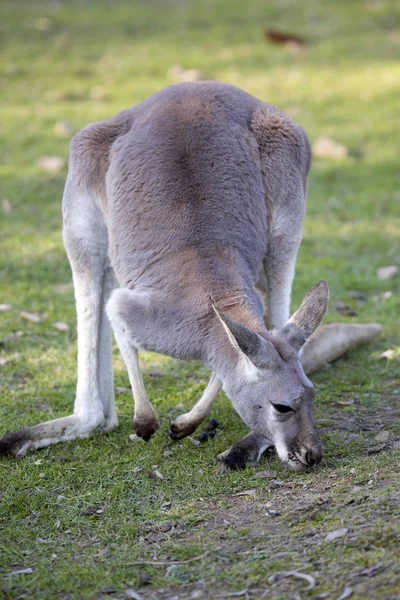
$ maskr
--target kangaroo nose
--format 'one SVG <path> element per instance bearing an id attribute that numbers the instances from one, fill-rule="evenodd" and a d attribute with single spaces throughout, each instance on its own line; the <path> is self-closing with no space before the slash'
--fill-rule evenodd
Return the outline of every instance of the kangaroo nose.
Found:
<path id="1" fill-rule="evenodd" d="M 315 450 L 308 449 L 305 455 L 305 459 L 307 463 L 310 467 L 314 466 L 320 462 L 322 458 L 322 451 L 318 449 L 313 449 Z"/>

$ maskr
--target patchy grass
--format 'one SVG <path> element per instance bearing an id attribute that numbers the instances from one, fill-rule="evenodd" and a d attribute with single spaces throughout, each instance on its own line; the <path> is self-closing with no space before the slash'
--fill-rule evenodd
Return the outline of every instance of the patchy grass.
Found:
<path id="1" fill-rule="evenodd" d="M 350 149 L 350 157 L 340 161 L 314 160 L 310 181 L 308 212 L 293 294 L 294 307 L 318 278 L 327 277 L 332 291 L 328 321 L 379 322 L 385 327 L 380 339 L 313 377 L 318 393 L 316 412 L 326 451 L 326 464 L 304 475 L 285 471 L 271 454 L 260 467 L 216 478 L 214 457 L 245 433 L 245 428 L 222 394 L 213 414 L 224 426 L 213 440 L 196 449 L 188 440 L 176 444 L 166 437 L 169 419 L 181 411 L 176 405 L 192 406 L 206 382 L 207 372 L 201 365 L 181 363 L 146 353 L 142 358 L 148 393 L 161 416 L 162 428 L 150 443 L 130 444 L 132 400 L 125 392 L 116 396 L 122 426 L 115 432 L 45 449 L 20 461 L 0 460 L 0 596 L 6 598 L 123 598 L 128 587 L 139 591 L 144 598 L 212 598 L 242 590 L 250 598 L 339 598 L 347 586 L 355 598 L 393 599 L 399 595 L 399 418 L 400 374 L 398 360 L 379 361 L 381 351 L 400 348 L 400 278 L 387 282 L 377 281 L 376 268 L 400 262 L 400 177 L 398 168 L 399 24 L 399 4 L 389 0 L 341 2 L 276 2 L 217 0 L 152 2 L 3 1 L 0 8 L 1 56 L 1 202 L 0 302 L 10 302 L 13 309 L 0 314 L 0 339 L 19 330 L 25 335 L 0 347 L 1 375 L 0 433 L 69 413 L 74 399 L 76 346 L 74 302 L 68 263 L 61 242 L 60 200 L 66 173 L 46 174 L 35 165 L 41 155 L 68 155 L 68 139 L 55 135 L 55 122 L 66 119 L 75 130 L 138 102 L 169 83 L 166 70 L 175 63 L 204 70 L 214 78 L 237 85 L 287 111 L 306 129 L 311 139 L 328 134 Z M 303 35 L 308 42 L 300 51 L 267 44 L 262 35 L 266 27 Z M 272 574 L 296 570 L 315 577 L 316 588 L 305 592 L 306 582 L 292 576 L 270 584 Z M 116 386 L 127 387 L 128 377 L 115 351 Z M 356 311 L 355 317 L 338 317 L 333 306 L 340 300 Z M 44 315 L 40 325 L 21 320 L 20 309 Z M 276 470 L 274 481 L 255 478 L 257 470 Z M 346 533 L 332 542 L 324 541 L 328 532 L 347 528 Z M 66 334 L 52 328 L 53 321 L 65 321 L 71 328 Z M 382 429 L 390 434 L 387 444 L 374 439 Z M 362 303 L 348 294 L 355 289 L 366 297 Z M 242 490 L 256 490 L 251 496 L 233 496 Z M 154 365 L 163 372 L 158 378 L 151 374 Z M 153 478 L 156 467 L 165 479 Z"/>

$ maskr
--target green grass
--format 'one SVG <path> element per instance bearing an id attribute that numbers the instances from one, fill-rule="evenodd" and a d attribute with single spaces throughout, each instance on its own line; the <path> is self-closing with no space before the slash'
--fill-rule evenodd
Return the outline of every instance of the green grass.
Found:
<path id="1" fill-rule="evenodd" d="M 308 211 L 293 293 L 293 308 L 316 281 L 326 277 L 332 292 L 327 321 L 378 322 L 384 326 L 382 337 L 313 377 L 318 392 L 316 410 L 326 451 L 326 464 L 308 474 L 287 473 L 270 454 L 258 468 L 215 478 L 215 456 L 246 432 L 226 398 L 220 397 L 213 414 L 224 426 L 213 440 L 196 449 L 188 440 L 175 444 L 166 435 L 169 419 L 181 411 L 176 405 L 192 406 L 206 383 L 207 373 L 202 365 L 183 363 L 144 353 L 142 360 L 148 395 L 160 414 L 162 428 L 150 443 L 129 444 L 133 403 L 128 393 L 116 396 L 121 425 L 116 432 L 49 448 L 18 461 L 0 460 L 0 598 L 123 598 L 126 588 L 138 589 L 144 598 L 210 598 L 248 588 L 248 597 L 281 599 L 303 597 L 338 599 L 346 587 L 353 588 L 352 598 L 398 598 L 400 581 L 398 564 L 399 480 L 398 458 L 400 379 L 399 361 L 380 361 L 381 351 L 400 346 L 400 278 L 381 283 L 376 276 L 377 267 L 400 263 L 400 175 L 398 164 L 400 69 L 399 5 L 393 0 L 319 2 L 208 0 L 47 2 L 3 0 L 0 7 L 0 138 L 0 303 L 11 302 L 12 310 L 0 314 L 0 339 L 18 330 L 25 335 L 1 348 L 1 433 L 69 413 L 74 399 L 76 347 L 75 314 L 70 270 L 61 242 L 60 200 L 66 173 L 46 174 L 36 166 L 42 155 L 68 156 L 68 139 L 55 135 L 55 122 L 66 119 L 75 131 L 90 122 L 107 118 L 171 83 L 166 72 L 174 64 L 201 69 L 215 79 L 232 83 L 287 111 L 305 128 L 312 142 L 319 135 L 329 135 L 349 148 L 350 157 L 340 161 L 314 159 L 310 179 Z M 262 32 L 268 28 L 292 32 L 308 40 L 299 52 L 266 43 Z M 304 593 L 305 583 L 291 576 L 273 585 L 267 581 L 274 572 L 297 569 L 315 576 L 317 588 Z M 391 432 L 389 449 L 372 455 L 368 451 L 381 428 Z M 128 386 L 127 374 L 115 350 L 115 386 Z M 340 299 L 358 312 L 355 317 L 340 317 L 333 308 Z M 257 470 L 274 469 L 282 485 L 253 477 Z M 22 321 L 20 309 L 42 314 L 46 319 L 39 325 Z M 328 532 L 345 527 L 349 533 L 331 543 L 323 540 Z M 66 321 L 71 331 L 62 334 L 52 327 L 53 321 Z M 367 300 L 360 304 L 347 293 L 357 289 Z M 150 375 L 153 363 L 165 373 L 160 378 Z M 256 489 L 254 496 L 232 496 L 238 491 Z M 13 211 L 2 211 L 1 202 L 8 198 Z M 165 479 L 151 478 L 157 464 Z M 129 563 L 148 561 L 167 561 L 160 565 Z M 31 574 L 12 574 L 23 568 L 33 568 Z M 362 570 L 381 565 L 370 577 Z M 277 509 L 279 517 L 267 516 L 268 508 Z M 103 91 L 101 99 L 94 98 L 97 86 Z"/>

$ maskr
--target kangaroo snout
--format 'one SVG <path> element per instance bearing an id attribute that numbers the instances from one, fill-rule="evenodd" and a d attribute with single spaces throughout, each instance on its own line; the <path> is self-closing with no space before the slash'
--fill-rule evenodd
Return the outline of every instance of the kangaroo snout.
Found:
<path id="1" fill-rule="evenodd" d="M 322 446 L 318 447 L 315 447 L 307 449 L 304 457 L 308 467 L 312 467 L 315 466 L 320 463 L 323 456 L 323 450 Z"/>

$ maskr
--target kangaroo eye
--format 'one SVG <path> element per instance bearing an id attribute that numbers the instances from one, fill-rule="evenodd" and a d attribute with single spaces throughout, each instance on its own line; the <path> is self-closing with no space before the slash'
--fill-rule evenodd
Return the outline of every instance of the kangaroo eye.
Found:
<path id="1" fill-rule="evenodd" d="M 276 404 L 271 402 L 272 405 L 277 412 L 281 414 L 286 414 L 294 411 L 291 407 L 287 406 L 288 405 Z"/>

